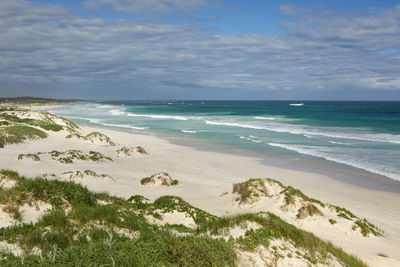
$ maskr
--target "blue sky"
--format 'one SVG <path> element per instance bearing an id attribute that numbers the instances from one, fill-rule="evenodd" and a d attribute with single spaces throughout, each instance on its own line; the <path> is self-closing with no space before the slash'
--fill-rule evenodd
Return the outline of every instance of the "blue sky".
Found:
<path id="1" fill-rule="evenodd" d="M 312 99 L 341 100 L 400 100 L 400 6 L 398 1 L 295 1 L 147 0 L 1 0 L 0 8 L 0 96 L 19 96 L 23 95 L 63 98 L 109 99 Z"/>

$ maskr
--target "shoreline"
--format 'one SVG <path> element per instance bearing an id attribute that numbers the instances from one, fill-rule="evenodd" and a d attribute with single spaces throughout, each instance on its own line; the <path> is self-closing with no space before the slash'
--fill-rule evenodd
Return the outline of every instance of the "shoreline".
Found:
<path id="1" fill-rule="evenodd" d="M 234 154 L 239 154 L 253 158 L 257 158 L 263 165 L 273 167 L 288 169 L 295 171 L 309 172 L 327 176 L 344 183 L 369 189 L 400 194 L 400 182 L 392 178 L 388 177 L 349 165 L 339 163 L 321 158 L 308 156 L 310 158 L 300 158 L 278 157 L 273 155 L 269 155 L 239 148 L 230 147 L 215 143 L 210 145 L 204 144 L 208 141 L 202 139 L 188 136 L 183 138 L 167 134 L 163 134 L 149 131 L 135 131 L 118 127 L 86 124 L 77 122 L 73 119 L 70 119 L 80 125 L 93 128 L 106 129 L 127 133 L 152 136 L 165 140 L 175 145 L 188 147 L 198 151 L 212 152 L 225 154 L 229 155 Z"/>

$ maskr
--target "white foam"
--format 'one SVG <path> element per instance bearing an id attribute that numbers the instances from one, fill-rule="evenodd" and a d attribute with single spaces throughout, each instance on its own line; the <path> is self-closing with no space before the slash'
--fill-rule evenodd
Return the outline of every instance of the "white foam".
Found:
<path id="1" fill-rule="evenodd" d="M 185 121 L 190 119 L 191 117 L 180 116 L 170 115 L 159 115 L 147 114 L 143 114 L 127 113 L 127 116 L 132 117 L 143 117 L 155 119 L 168 119 L 177 120 L 181 120 Z"/>
<path id="2" fill-rule="evenodd" d="M 149 128 L 147 127 L 141 127 L 129 125 L 123 124 L 114 124 L 106 123 L 98 121 L 96 122 L 94 122 L 105 126 L 115 127 L 126 128 L 138 130 L 145 130 Z M 94 121 L 93 119 L 92 121 Z"/>
<path id="3" fill-rule="evenodd" d="M 125 115 L 126 113 L 126 112 L 119 110 L 114 109 L 109 111 L 111 114 L 111 115 L 116 116 Z"/>
<path id="4" fill-rule="evenodd" d="M 265 127 L 253 125 L 248 124 L 244 124 L 233 122 L 224 122 L 220 121 L 220 122 L 215 121 L 205 120 L 205 123 L 211 125 L 219 125 L 226 126 L 237 127 L 244 128 L 259 129 L 263 130 L 261 129 L 267 130 L 267 128 Z"/>
<path id="5" fill-rule="evenodd" d="M 96 108 L 102 108 L 103 109 L 108 108 L 112 108 L 115 106 L 107 105 L 102 105 L 98 104 L 97 103 Z"/>
<path id="6" fill-rule="evenodd" d="M 255 138 L 257 137 L 250 135 L 248 136 L 250 137 L 240 136 L 239 137 L 240 139 L 244 139 L 251 142 L 257 143 L 261 143 L 263 141 L 256 139 Z"/>
<path id="7" fill-rule="evenodd" d="M 328 142 L 334 144 L 345 145 L 349 145 L 351 144 L 339 142 L 329 140 Z"/>
<path id="8" fill-rule="evenodd" d="M 396 180 L 400 181 L 400 175 L 397 170 L 393 170 L 393 172 L 386 171 L 390 168 L 375 164 L 372 162 L 368 162 L 364 161 L 358 157 L 354 157 L 350 156 L 345 153 L 341 153 L 343 148 L 335 154 L 333 150 L 331 152 L 327 151 L 322 151 L 320 148 L 313 146 L 291 145 L 274 143 L 267 143 L 271 146 L 278 147 L 294 151 L 298 153 L 317 157 L 326 159 L 327 160 L 347 165 L 366 170 L 370 172 L 385 176 Z M 322 149 L 328 149 L 330 148 L 324 147 Z"/>
<path id="9" fill-rule="evenodd" d="M 254 117 L 254 119 L 263 120 L 274 120 L 277 118 L 273 117 L 265 117 L 258 116 Z"/>
<path id="10" fill-rule="evenodd" d="M 197 131 L 191 130 L 180 130 L 185 133 L 190 133 L 194 134 L 198 132 Z"/>
<path id="11" fill-rule="evenodd" d="M 333 133 L 313 132 L 307 132 L 307 134 L 312 135 L 329 137 L 334 138 L 345 139 L 349 139 L 365 141 L 382 142 L 392 143 L 396 144 L 400 144 L 400 135 L 382 134 L 360 134 L 354 133 L 356 134 L 337 133 Z"/>
<path id="12" fill-rule="evenodd" d="M 291 104 L 288 105 L 292 106 L 302 106 L 305 104 L 303 103 L 295 103 Z"/>
<path id="13" fill-rule="evenodd" d="M 272 123 L 268 124 L 268 126 L 264 126 L 251 124 L 233 122 L 217 121 L 205 120 L 205 123 L 211 125 L 217 125 L 235 127 L 254 129 L 285 133 L 300 135 L 302 135 L 308 138 L 315 138 L 316 136 L 320 136 L 332 138 L 347 139 L 359 140 L 364 141 L 382 142 L 389 143 L 400 144 L 400 135 L 382 134 L 356 133 L 349 134 L 347 133 L 336 133 L 332 132 L 328 133 L 313 129 L 303 129 L 309 126 L 301 125 L 295 125 Z M 325 127 L 327 131 L 331 129 Z M 344 131 L 347 129 L 343 128 L 341 129 Z"/>

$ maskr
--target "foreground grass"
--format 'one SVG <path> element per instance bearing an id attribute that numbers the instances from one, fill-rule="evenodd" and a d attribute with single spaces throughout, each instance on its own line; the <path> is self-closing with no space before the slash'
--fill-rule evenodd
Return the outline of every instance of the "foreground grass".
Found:
<path id="1" fill-rule="evenodd" d="M 298 229 L 270 213 L 248 214 L 231 217 L 219 218 L 192 206 L 178 197 L 164 196 L 151 203 L 147 203 L 144 197 L 136 195 L 127 200 L 111 196 L 104 193 L 93 193 L 86 188 L 71 182 L 51 181 L 40 178 L 28 179 L 10 171 L 0 171 L 0 178 L 17 181 L 15 187 L 8 189 L 0 188 L 0 205 L 17 205 L 31 201 L 41 201 L 51 204 L 52 208 L 35 224 L 19 224 L 6 228 L 0 228 L 0 241 L 16 244 L 23 250 L 23 255 L 18 257 L 7 251 L 0 252 L 0 266 L 156 266 L 236 266 L 236 250 L 252 251 L 261 244 L 268 249 L 270 241 L 276 239 L 286 240 L 294 245 L 298 251 L 297 257 L 307 259 L 310 264 L 323 263 L 333 256 L 345 266 L 365 266 L 361 261 L 329 243 L 324 242 L 312 234 Z M 183 212 L 193 219 L 197 226 L 193 229 L 180 225 L 157 225 L 149 223 L 148 217 L 159 218 L 167 212 Z M 245 235 L 235 240 L 231 238 L 227 241 L 218 237 L 225 229 L 251 221 L 261 226 L 258 230 L 247 231 Z"/>

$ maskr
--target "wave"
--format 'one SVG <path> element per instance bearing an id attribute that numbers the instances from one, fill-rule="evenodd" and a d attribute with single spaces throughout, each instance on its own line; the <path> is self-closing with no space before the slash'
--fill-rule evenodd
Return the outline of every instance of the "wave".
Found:
<path id="1" fill-rule="evenodd" d="M 114 124 L 106 123 L 98 121 L 99 122 L 95 122 L 97 123 L 105 126 L 114 127 L 127 128 L 137 130 L 145 130 L 149 128 L 147 127 L 141 127 L 129 125 L 121 124 Z"/>
<path id="2" fill-rule="evenodd" d="M 291 104 L 288 105 L 292 106 L 302 106 L 305 104 L 303 103 L 295 103 Z"/>
<path id="3" fill-rule="evenodd" d="M 116 106 L 108 105 L 104 105 L 98 104 L 97 103 L 96 108 L 103 108 L 101 109 L 109 108 L 113 108 Z"/>
<path id="4" fill-rule="evenodd" d="M 240 136 L 239 137 L 240 139 L 244 139 L 251 142 L 257 143 L 261 143 L 263 141 L 256 139 L 255 138 L 257 137 L 250 135 L 248 136 L 250 137 Z"/>
<path id="5" fill-rule="evenodd" d="M 263 120 L 274 120 L 277 118 L 273 117 L 265 117 L 258 116 L 254 117 L 254 119 Z"/>
<path id="6" fill-rule="evenodd" d="M 400 135 L 384 134 L 370 134 L 356 133 L 352 134 L 342 133 L 328 133 L 319 131 L 307 130 L 300 127 L 306 127 L 308 126 L 300 125 L 271 124 L 268 126 L 263 126 L 251 124 L 247 124 L 234 122 L 214 121 L 209 120 L 205 120 L 205 123 L 211 125 L 215 125 L 235 127 L 254 129 L 293 134 L 302 135 L 308 138 L 315 138 L 315 136 L 320 136 L 332 138 L 345 139 L 350 139 L 364 141 L 382 142 L 389 143 L 400 144 Z M 293 128 L 296 127 L 296 129 Z"/>
<path id="7" fill-rule="evenodd" d="M 66 118 L 75 119 L 85 120 L 95 124 L 98 124 L 106 126 L 113 127 L 127 128 L 137 130 L 145 130 L 149 128 L 147 127 L 143 127 L 135 126 L 124 124 L 115 124 L 102 122 L 101 119 L 89 118 L 83 117 L 69 116 L 65 115 L 64 117 Z"/>
<path id="8" fill-rule="evenodd" d="M 180 120 L 185 121 L 191 119 L 191 117 L 182 116 L 174 115 L 159 115 L 147 114 L 143 114 L 127 113 L 127 116 L 132 117 L 142 117 L 156 119 L 165 119 Z"/>
<path id="9" fill-rule="evenodd" d="M 365 134 L 351 135 L 343 133 L 331 134 L 319 132 L 308 132 L 307 134 L 334 138 L 343 139 L 350 139 L 363 141 L 384 142 L 389 143 L 400 144 L 400 135 L 382 134 Z"/>
<path id="10" fill-rule="evenodd" d="M 110 115 L 117 116 L 124 115 L 127 113 L 125 112 L 120 110 L 112 109 L 114 110 L 110 110 L 108 111 L 112 114 Z"/>
<path id="11" fill-rule="evenodd" d="M 297 152 L 298 153 L 312 156 L 326 159 L 327 160 L 351 166 L 368 171 L 370 172 L 388 177 L 392 179 L 400 181 L 400 175 L 397 170 L 396 173 L 387 172 L 385 167 L 380 165 L 374 165 L 368 162 L 363 161 L 358 158 L 349 156 L 344 153 L 333 154 L 331 150 L 331 154 L 329 151 L 322 151 L 317 148 L 312 146 L 292 145 L 273 143 L 269 143 L 267 144 L 274 147 L 278 147 Z M 339 155 L 336 157 L 332 156 L 334 155 Z M 337 150 L 341 153 L 342 151 Z M 326 147 L 323 149 L 327 149 Z"/>
<path id="12" fill-rule="evenodd" d="M 182 132 L 187 133 L 193 133 L 193 134 L 197 133 L 197 131 L 191 130 L 181 130 Z"/>
<path id="13" fill-rule="evenodd" d="M 246 124 L 242 124 L 233 122 L 219 122 L 215 121 L 205 120 L 205 123 L 211 125 L 216 125 L 229 126 L 234 127 L 247 128 L 254 129 L 267 130 L 267 128 L 262 126 L 258 126 Z"/>
<path id="14" fill-rule="evenodd" d="M 328 142 L 334 144 L 345 145 L 349 145 L 351 144 L 339 142 L 329 140 Z"/>

